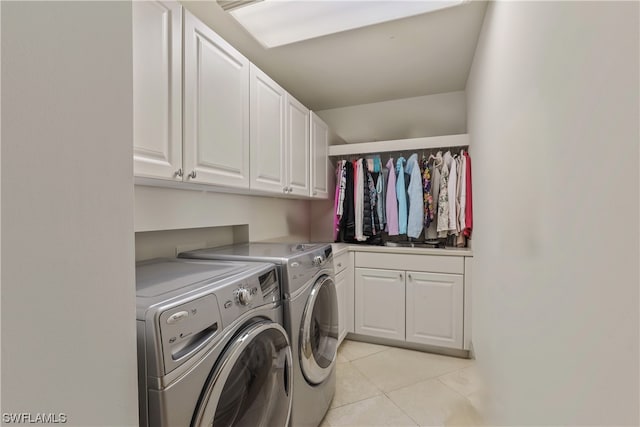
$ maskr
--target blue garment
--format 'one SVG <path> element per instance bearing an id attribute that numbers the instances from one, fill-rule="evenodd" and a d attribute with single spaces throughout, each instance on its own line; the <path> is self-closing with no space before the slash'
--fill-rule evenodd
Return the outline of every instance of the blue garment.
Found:
<path id="1" fill-rule="evenodd" d="M 407 222 L 408 218 L 407 207 L 407 193 L 405 185 L 405 179 L 404 164 L 406 161 L 404 157 L 397 158 L 396 169 L 397 176 L 396 187 L 396 195 L 398 203 L 398 233 L 402 235 L 407 233 Z"/>
<path id="2" fill-rule="evenodd" d="M 373 172 L 381 172 L 382 166 L 381 160 L 380 156 L 374 156 L 373 161 L 374 165 L 373 168 Z"/>
<path id="3" fill-rule="evenodd" d="M 410 156 L 407 162 L 406 171 L 410 176 L 410 180 L 408 190 L 409 208 L 407 224 L 407 237 L 418 238 L 422 232 L 424 219 L 423 198 L 423 188 L 422 177 L 419 166 L 417 153 Z"/>

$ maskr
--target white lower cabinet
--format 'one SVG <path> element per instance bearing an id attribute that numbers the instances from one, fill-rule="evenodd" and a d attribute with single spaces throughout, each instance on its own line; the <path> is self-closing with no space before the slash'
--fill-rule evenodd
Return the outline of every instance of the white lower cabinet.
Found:
<path id="1" fill-rule="evenodd" d="M 464 276 L 460 274 L 450 274 L 395 270 L 363 268 L 355 268 L 355 333 L 370 336 L 455 349 L 463 349 L 464 313 Z"/>
<path id="2" fill-rule="evenodd" d="M 400 340 L 405 340 L 405 273 L 401 271 L 361 268 L 355 268 L 355 333 L 370 336 Z"/>
<path id="3" fill-rule="evenodd" d="M 406 272 L 406 341 L 416 343 L 459 349 L 463 348 L 463 333 L 464 287 L 462 275 L 415 272 Z"/>

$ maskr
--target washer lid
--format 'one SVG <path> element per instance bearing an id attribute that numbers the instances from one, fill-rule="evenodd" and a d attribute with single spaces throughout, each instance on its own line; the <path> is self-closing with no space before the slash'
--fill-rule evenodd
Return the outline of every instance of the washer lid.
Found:
<path id="1" fill-rule="evenodd" d="M 198 261 L 171 259 L 156 259 L 136 264 L 136 297 L 152 298 L 165 294 L 211 279 L 220 280 L 246 270 L 251 265 L 246 263 L 219 261 Z"/>

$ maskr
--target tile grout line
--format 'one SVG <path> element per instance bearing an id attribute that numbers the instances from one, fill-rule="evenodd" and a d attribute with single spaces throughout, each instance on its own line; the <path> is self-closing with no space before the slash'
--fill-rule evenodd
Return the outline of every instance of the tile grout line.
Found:
<path id="1" fill-rule="evenodd" d="M 365 375 L 359 370 L 350 362 L 348 362 L 354 370 L 360 374 L 365 380 L 366 381 L 373 386 L 378 393 L 378 394 L 357 400 L 353 402 L 345 403 L 341 405 L 333 407 L 328 408 L 330 409 L 334 409 L 346 406 L 355 403 L 361 402 L 370 398 L 379 396 L 385 392 L 382 390 L 375 384 Z"/>
<path id="2" fill-rule="evenodd" d="M 413 386 L 419 383 L 431 380 L 437 380 L 441 377 L 456 372 L 456 371 L 465 368 L 461 368 L 453 370 L 441 374 L 425 378 L 419 379 L 415 381 L 405 385 L 386 391 L 381 389 L 384 393 L 397 391 L 407 387 Z M 360 371 L 370 382 L 374 382 L 366 375 L 355 366 L 354 367 Z"/>
<path id="3" fill-rule="evenodd" d="M 401 408 L 388 396 L 386 392 L 383 392 L 383 395 L 399 410 L 415 423 L 416 426 L 420 426 L 420 425 L 414 418 Z"/>
<path id="4" fill-rule="evenodd" d="M 352 359 L 350 359 L 347 357 L 343 355 L 344 357 L 348 359 L 349 362 L 351 362 L 367 358 L 374 355 L 379 354 L 383 352 L 390 350 L 388 349 L 384 349 L 362 356 Z"/>
<path id="5" fill-rule="evenodd" d="M 342 404 L 342 405 L 337 406 L 333 407 L 330 407 L 329 410 L 335 409 L 342 408 L 346 406 L 362 402 L 366 400 L 367 400 L 384 395 L 384 392 L 378 389 L 378 391 L 380 391 L 380 394 L 378 394 L 364 398 L 351 402 Z"/>

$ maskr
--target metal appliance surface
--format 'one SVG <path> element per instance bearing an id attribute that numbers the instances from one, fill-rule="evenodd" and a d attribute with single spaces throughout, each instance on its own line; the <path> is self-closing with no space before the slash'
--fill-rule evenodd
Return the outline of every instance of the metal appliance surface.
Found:
<path id="1" fill-rule="evenodd" d="M 292 400 L 292 353 L 288 335 L 282 325 L 282 305 L 278 274 L 273 264 L 263 263 L 169 259 L 157 259 L 136 264 L 139 412 L 141 426 L 246 426 L 286 425 L 290 419 Z"/>
<path id="2" fill-rule="evenodd" d="M 245 244 L 185 252 L 180 254 L 180 258 L 272 262 L 277 266 L 281 279 L 284 308 L 284 324 L 292 344 L 294 364 L 293 368 L 294 384 L 294 392 L 291 425 L 296 427 L 305 426 L 318 426 L 328 410 L 335 391 L 335 367 L 338 338 L 338 311 L 334 277 L 332 248 L 330 244 L 311 244 L 249 243 Z"/>

